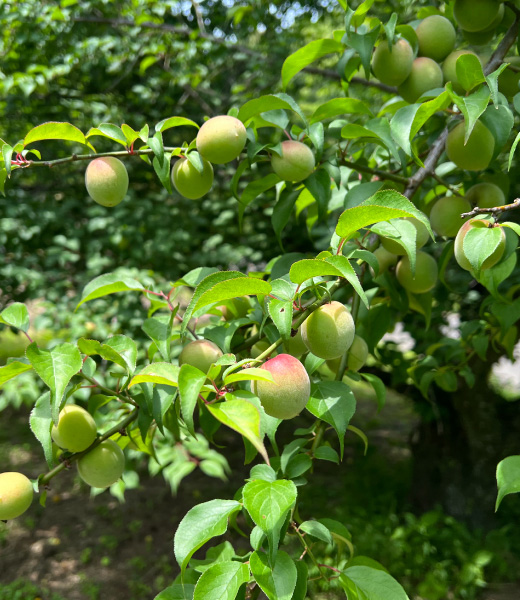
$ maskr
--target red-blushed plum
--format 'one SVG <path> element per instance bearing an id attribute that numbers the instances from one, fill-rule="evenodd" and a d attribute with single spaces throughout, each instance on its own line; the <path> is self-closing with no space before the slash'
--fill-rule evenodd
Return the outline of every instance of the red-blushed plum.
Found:
<path id="1" fill-rule="evenodd" d="M 422 20 L 416 29 L 419 45 L 419 55 L 427 57 L 437 61 L 442 61 L 454 48 L 456 40 L 456 31 L 452 24 L 446 17 L 439 15 L 432 15 Z"/>
<path id="2" fill-rule="evenodd" d="M 414 103 L 426 92 L 433 89 L 442 87 L 443 81 L 443 73 L 439 64 L 430 58 L 426 57 L 419 57 L 414 60 L 410 74 L 404 82 L 398 87 L 398 91 L 404 100 L 410 103 Z"/>
<path id="3" fill-rule="evenodd" d="M 301 326 L 297 331 L 296 335 L 292 336 L 288 339 L 284 341 L 284 346 L 287 353 L 297 358 L 299 358 L 309 350 L 302 339 L 301 330 Z"/>
<path id="4" fill-rule="evenodd" d="M 464 142 L 465 131 L 463 122 L 459 123 L 449 132 L 446 143 L 446 153 L 449 159 L 461 169 L 476 171 L 486 169 L 489 165 L 493 155 L 495 143 L 493 135 L 487 127 L 479 121 L 477 121 L 465 145 Z"/>
<path id="5" fill-rule="evenodd" d="M 481 208 L 489 208 L 503 206 L 506 202 L 504 193 L 500 187 L 490 182 L 484 182 L 477 184 L 468 189 L 465 195 L 470 203 Z"/>
<path id="6" fill-rule="evenodd" d="M 499 14 L 501 1 L 493 0 L 455 0 L 453 7 L 453 15 L 458 25 L 464 30 L 470 32 L 475 32 L 484 30 L 490 26 L 495 20 Z"/>
<path id="7" fill-rule="evenodd" d="M 466 198 L 459 196 L 441 197 L 434 205 L 430 213 L 430 222 L 433 230 L 439 235 L 447 237 L 452 237 L 456 235 L 462 225 L 469 218 L 462 219 L 460 214 L 469 212 L 472 208 L 469 202 Z"/>
<path id="8" fill-rule="evenodd" d="M 311 149 L 301 142 L 290 140 L 286 140 L 281 143 L 282 155 L 280 156 L 273 152 L 271 159 L 271 164 L 274 171 L 282 180 L 286 181 L 297 182 L 306 179 L 313 171 L 315 167 L 315 159 Z"/>
<path id="9" fill-rule="evenodd" d="M 425 225 L 420 221 L 413 217 L 407 217 L 403 219 L 412 223 L 415 227 L 417 231 L 416 238 L 416 249 L 422 248 L 429 239 L 430 235 Z M 400 244 L 391 238 L 381 237 L 381 244 L 387 251 L 397 255 L 406 255 L 406 250 Z"/>
<path id="10" fill-rule="evenodd" d="M 457 50 L 449 54 L 444 61 L 442 68 L 445 83 L 451 82 L 455 92 L 459 94 L 464 94 L 464 89 L 459 83 L 456 71 L 456 62 L 459 57 L 466 54 L 472 54 L 478 56 L 473 51 L 462 49 L 464 50 Z"/>
<path id="11" fill-rule="evenodd" d="M 207 373 L 214 362 L 220 358 L 223 354 L 219 347 L 209 340 L 195 340 L 185 345 L 179 356 L 179 365 L 187 364 L 195 367 L 205 373 Z"/>
<path id="12" fill-rule="evenodd" d="M 321 306 L 310 314 L 301 326 L 302 338 L 309 351 L 320 358 L 326 359 L 333 359 L 342 356 L 350 347 L 353 341 L 355 333 L 355 326 L 353 318 L 346 306 L 339 302 L 333 301 Z"/>
<path id="13" fill-rule="evenodd" d="M 33 488 L 29 479 L 24 475 L 18 472 L 5 472 L 0 474 L 0 520 L 8 520 L 13 519 L 21 515 L 30 507 L 33 497 Z"/>
<path id="14" fill-rule="evenodd" d="M 88 194 L 94 201 L 103 206 L 108 207 L 113 207 L 120 203 L 124 198 L 128 190 L 129 180 L 127 171 L 125 166 L 120 160 L 115 157 L 101 157 L 93 160 L 89 163 L 85 172 L 85 183 Z"/>
<path id="15" fill-rule="evenodd" d="M 376 48 L 373 55 L 371 64 L 374 75 L 380 81 L 385 84 L 393 86 L 398 86 L 404 82 L 411 72 L 414 55 L 413 49 L 407 40 L 400 39 L 390 48 L 387 41 L 381 42 Z"/>
<path id="16" fill-rule="evenodd" d="M 100 488 L 105 488 L 115 483 L 122 475 L 124 471 L 125 461 L 124 453 L 118 444 L 111 439 L 107 439 L 83 456 L 77 462 L 77 467 L 79 475 L 84 482 L 93 487 Z"/>
<path id="17" fill-rule="evenodd" d="M 211 118 L 203 124 L 198 133 L 196 140 L 197 150 L 204 158 L 214 164 L 222 164 L 230 162 L 239 156 L 245 145 L 247 140 L 246 130 L 242 122 L 235 117 L 224 115 Z"/>
<path id="18" fill-rule="evenodd" d="M 434 258 L 430 255 L 422 251 L 418 251 L 416 255 L 416 267 L 415 276 L 412 275 L 410 261 L 408 256 L 404 256 L 399 262 L 396 269 L 396 275 L 399 282 L 405 289 L 415 294 L 420 294 L 425 293 L 433 289 L 437 282 L 438 276 L 438 267 Z"/>
<path id="19" fill-rule="evenodd" d="M 260 367 L 271 373 L 275 383 L 264 381 L 254 381 L 252 387 L 253 391 L 258 397 L 266 413 L 273 417 L 281 419 L 291 419 L 298 415 L 306 405 L 310 397 L 310 379 L 302 363 L 296 358 L 287 354 L 280 354 L 266 362 Z"/>
<path id="20" fill-rule="evenodd" d="M 357 372 L 363 367 L 366 362 L 369 353 L 368 346 L 365 340 L 356 334 L 352 343 L 348 351 L 347 362 L 346 366 L 348 370 Z M 341 363 L 342 357 L 340 357 L 335 359 L 327 360 L 327 365 L 333 373 L 337 373 Z"/>
<path id="21" fill-rule="evenodd" d="M 463 224 L 455 238 L 454 251 L 455 258 L 460 267 L 468 271 L 472 271 L 473 268 L 464 251 L 463 245 L 465 236 L 473 227 L 488 228 L 489 222 L 484 219 L 471 219 Z M 483 263 L 480 270 L 485 270 L 490 268 L 496 264 L 501 259 L 506 247 L 506 238 L 503 228 L 501 228 L 501 240 L 493 252 Z"/>
<path id="22" fill-rule="evenodd" d="M 203 166 L 203 171 L 199 172 L 190 162 L 187 158 L 182 158 L 177 160 L 172 170 L 171 177 L 172 183 L 179 194 L 189 199 L 198 199 L 205 195 L 212 187 L 214 177 L 213 168 L 210 162 L 202 158 Z"/>
<path id="23" fill-rule="evenodd" d="M 58 424 L 52 428 L 51 435 L 53 440 L 58 446 L 71 452 L 81 452 L 88 448 L 94 441 L 97 436 L 97 426 L 91 414 L 80 406 L 71 404 L 66 406 L 59 412 L 59 417 Z"/>

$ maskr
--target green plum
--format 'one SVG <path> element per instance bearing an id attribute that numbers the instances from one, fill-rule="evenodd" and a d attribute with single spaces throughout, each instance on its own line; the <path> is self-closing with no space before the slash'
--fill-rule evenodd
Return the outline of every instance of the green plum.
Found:
<path id="1" fill-rule="evenodd" d="M 464 50 L 457 50 L 449 54 L 443 62 L 442 69 L 445 83 L 451 82 L 454 91 L 459 94 L 464 94 L 464 89 L 459 83 L 456 71 L 456 63 L 458 58 L 463 55 L 470 54 L 477 56 L 473 51 L 462 49 Z"/>
<path id="2" fill-rule="evenodd" d="M 416 248 L 418 249 L 423 247 L 429 239 L 430 235 L 425 225 L 417 219 L 413 217 L 407 217 L 403 219 L 412 223 L 415 227 L 417 231 L 416 238 Z M 406 250 L 400 244 L 391 238 L 381 237 L 381 244 L 387 251 L 397 255 L 406 255 Z"/>
<path id="3" fill-rule="evenodd" d="M 442 87 L 443 81 L 443 75 L 441 67 L 433 59 L 426 57 L 420 57 L 413 60 L 412 69 L 407 79 L 398 87 L 398 91 L 404 100 L 410 103 L 416 102 L 424 93 L 436 88 Z"/>
<path id="4" fill-rule="evenodd" d="M 454 250 L 455 259 L 461 268 L 471 272 L 473 268 L 464 251 L 463 243 L 465 237 L 470 230 L 476 227 L 490 229 L 488 220 L 482 219 L 477 219 L 473 218 L 462 225 L 455 239 Z M 490 268 L 500 261 L 503 255 L 506 247 L 506 237 L 503 228 L 500 228 L 501 232 L 501 238 L 497 246 L 490 256 L 482 263 L 481 270 L 485 270 Z"/>
<path id="5" fill-rule="evenodd" d="M 392 86 L 398 86 L 404 82 L 411 72 L 414 55 L 413 49 L 406 39 L 400 39 L 390 48 L 387 41 L 382 41 L 375 49 L 372 59 L 372 69 L 376 78 L 383 83 Z"/>
<path id="6" fill-rule="evenodd" d="M 463 220 L 460 214 L 469 212 L 472 208 L 469 202 L 466 198 L 459 196 L 442 197 L 435 203 L 430 213 L 430 220 L 432 228 L 439 236 L 452 237 L 456 235 L 462 225 L 468 218 Z"/>
<path id="7" fill-rule="evenodd" d="M 211 118 L 203 124 L 198 133 L 196 140 L 197 149 L 201 156 L 213 164 L 222 164 L 227 163 L 237 158 L 242 151 L 246 143 L 247 139 L 246 129 L 241 121 L 234 117 L 225 115 L 222 115 Z"/>
<path id="8" fill-rule="evenodd" d="M 103 206 L 108 207 L 114 207 L 122 201 L 127 193 L 129 182 L 128 174 L 125 165 L 118 159 L 114 157 L 102 157 L 94 159 L 90 162 L 85 172 L 85 184 L 89 195 L 94 201 Z"/>
<path id="9" fill-rule="evenodd" d="M 446 17 L 439 15 L 432 15 L 422 20 L 416 29 L 419 45 L 419 55 L 433 59 L 435 61 L 442 61 L 454 48 L 456 40 L 456 31 L 452 24 Z"/>
<path id="10" fill-rule="evenodd" d="M 282 180 L 286 181 L 297 182 L 306 179 L 313 171 L 315 167 L 315 158 L 310 148 L 304 144 L 300 142 L 292 140 L 286 140 L 281 143 L 282 155 L 278 156 L 276 153 L 272 153 L 271 164 L 274 171 Z"/>
<path id="11" fill-rule="evenodd" d="M 5 472 L 0 474 L 0 520 L 8 520 L 13 519 L 23 514 L 31 505 L 33 498 L 33 488 L 29 479 L 24 475 L 18 472 Z"/>
<path id="12" fill-rule="evenodd" d="M 95 421 L 88 411 L 77 405 L 70 404 L 65 406 L 59 413 L 59 417 L 58 424 L 52 428 L 51 436 L 54 441 L 58 446 L 71 452 L 81 452 L 88 448 L 94 441 L 97 436 L 97 427 Z"/>
<path id="13" fill-rule="evenodd" d="M 466 193 L 466 197 L 471 204 L 480 208 L 491 208 L 506 205 L 506 199 L 504 193 L 500 187 L 493 183 L 489 182 L 483 182 L 475 185 L 468 189 Z"/>
<path id="14" fill-rule="evenodd" d="M 216 362 L 223 354 L 219 347 L 209 340 L 196 340 L 191 342 L 190 342 L 183 348 L 179 357 L 179 363 L 182 367 L 183 364 L 188 364 L 197 368 L 206 374 L 208 372 L 212 364 Z"/>
<path id="15" fill-rule="evenodd" d="M 416 269 L 415 276 L 412 274 L 410 261 L 408 256 L 404 256 L 399 262 L 396 269 L 396 275 L 399 282 L 405 289 L 415 294 L 420 294 L 425 293 L 433 289 L 437 282 L 438 276 L 438 267 L 434 258 L 430 255 L 422 251 L 416 252 Z"/>
<path id="16" fill-rule="evenodd" d="M 484 30 L 490 26 L 498 17 L 500 10 L 500 2 L 496 0 L 455 0 L 453 7 L 453 15 L 458 25 L 464 30 L 470 32 L 476 32 Z"/>
<path id="17" fill-rule="evenodd" d="M 105 488 L 110 486 L 116 482 L 122 475 L 124 471 L 125 461 L 124 453 L 118 444 L 111 439 L 107 439 L 83 456 L 77 462 L 77 466 L 78 472 L 82 480 L 92 487 L 101 488 Z"/>
<path id="18" fill-rule="evenodd" d="M 189 199 L 198 199 L 205 195 L 212 187 L 214 177 L 212 164 L 202 157 L 203 169 L 202 173 L 198 171 L 187 158 L 184 157 L 177 160 L 172 170 L 171 177 L 172 183 L 179 194 Z"/>
<path id="19" fill-rule="evenodd" d="M 465 145 L 464 142 L 465 131 L 463 122 L 459 123 L 449 132 L 446 144 L 446 153 L 449 159 L 462 169 L 476 171 L 486 169 L 489 165 L 493 156 L 495 141 L 493 136 L 489 129 L 480 121 L 476 121 L 475 125 Z"/>
<path id="20" fill-rule="evenodd" d="M 355 326 L 354 321 L 347 307 L 336 300 L 321 306 L 310 314 L 301 326 L 302 338 L 309 351 L 320 358 L 333 359 L 342 356 L 350 347 L 353 341 L 355 333 Z"/>

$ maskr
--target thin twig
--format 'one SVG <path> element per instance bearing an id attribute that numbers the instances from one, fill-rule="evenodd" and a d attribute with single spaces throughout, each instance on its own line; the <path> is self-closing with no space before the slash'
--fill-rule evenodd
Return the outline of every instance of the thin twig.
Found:
<path id="1" fill-rule="evenodd" d="M 393 181 L 404 184 L 408 184 L 408 178 L 384 171 L 383 170 L 375 169 L 353 162 L 343 159 L 342 164 L 356 171 L 362 172 L 375 175 L 381 179 L 385 179 Z"/>
<path id="2" fill-rule="evenodd" d="M 475 207 L 472 211 L 465 213 L 461 213 L 461 218 L 465 218 L 483 214 L 487 214 L 498 215 L 510 210 L 520 209 L 520 198 L 516 198 L 513 203 L 506 205 L 496 207 L 488 208 L 483 208 Z"/>

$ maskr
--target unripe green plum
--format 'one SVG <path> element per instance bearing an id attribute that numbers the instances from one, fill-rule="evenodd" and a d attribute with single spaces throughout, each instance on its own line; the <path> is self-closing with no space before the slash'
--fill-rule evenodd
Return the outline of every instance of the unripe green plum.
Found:
<path id="1" fill-rule="evenodd" d="M 398 87 L 398 92 L 406 102 L 413 103 L 427 91 L 437 88 L 442 87 L 443 81 L 443 75 L 441 67 L 433 60 L 427 57 L 420 57 L 413 60 L 412 69 L 407 79 Z"/>
<path id="2" fill-rule="evenodd" d="M 419 55 L 427 57 L 437 61 L 442 61 L 454 48 L 456 40 L 456 31 L 452 24 L 447 18 L 440 15 L 432 15 L 422 20 L 416 29 L 419 45 Z"/>
<path id="3" fill-rule="evenodd" d="M 490 26 L 496 19 L 500 9 L 500 2 L 496 0 L 455 0 L 453 8 L 453 15 L 460 28 L 469 32 L 475 32 L 484 30 Z"/>
<path id="4" fill-rule="evenodd" d="M 460 229 L 455 239 L 454 250 L 455 259 L 461 268 L 468 271 L 472 271 L 473 268 L 464 251 L 463 244 L 465 237 L 470 230 L 475 227 L 488 227 L 489 222 L 483 219 L 469 219 Z M 481 270 L 485 270 L 490 268 L 500 261 L 504 253 L 506 245 L 506 237 L 503 228 L 501 228 L 501 240 L 494 251 L 484 262 L 481 267 Z"/>
<path id="5" fill-rule="evenodd" d="M 231 320 L 245 317 L 251 308 L 249 297 L 245 296 L 239 297 L 228 300 L 228 305 L 221 305 L 217 307 L 226 321 L 231 321 Z"/>
<path id="6" fill-rule="evenodd" d="M 387 85 L 398 86 L 404 82 L 411 72 L 414 55 L 412 47 L 406 39 L 399 39 L 390 49 L 387 41 L 381 42 L 375 49 L 372 59 L 372 71 L 378 80 Z"/>
<path id="7" fill-rule="evenodd" d="M 129 180 L 127 171 L 125 165 L 118 159 L 114 157 L 101 157 L 93 160 L 89 163 L 85 173 L 85 184 L 89 195 L 94 201 L 103 206 L 108 207 L 113 207 L 120 203 L 124 198 L 128 189 Z"/>
<path id="8" fill-rule="evenodd" d="M 485 30 L 487 31 L 472 32 L 462 31 L 464 38 L 471 44 L 477 46 L 483 46 L 488 44 L 495 36 L 495 30 Z"/>
<path id="9" fill-rule="evenodd" d="M 499 75 L 498 82 L 498 87 L 499 91 L 509 98 L 511 98 L 520 92 L 519 86 L 520 78 L 520 72 L 516 72 L 508 67 Z M 520 56 L 509 56 L 504 59 L 504 63 L 509 63 L 516 67 L 520 67 Z"/>
<path id="10" fill-rule="evenodd" d="M 310 148 L 301 142 L 290 140 L 281 142 L 282 156 L 273 153 L 271 159 L 271 164 L 274 171 L 282 180 L 286 181 L 297 182 L 306 179 L 313 171 L 315 167 L 315 158 Z"/>
<path id="11" fill-rule="evenodd" d="M 0 520 L 8 520 L 13 519 L 21 515 L 30 507 L 33 497 L 33 488 L 29 479 L 23 474 L 16 472 L 5 472 L 0 474 Z"/>
<path id="12" fill-rule="evenodd" d="M 424 224 L 414 217 L 407 217 L 403 219 L 410 222 L 415 226 L 417 231 L 416 240 L 416 249 L 422 248 L 429 239 L 430 235 Z M 390 238 L 381 237 L 381 242 L 382 245 L 387 251 L 397 255 L 406 255 L 406 250 L 397 242 Z"/>
<path id="13" fill-rule="evenodd" d="M 477 57 L 476 53 L 469 50 L 456 50 L 447 56 L 442 66 L 442 70 L 445 83 L 451 82 L 454 91 L 459 94 L 464 94 L 464 89 L 459 83 L 456 71 L 456 62 L 459 57 L 466 54 L 472 54 Z"/>
<path id="14" fill-rule="evenodd" d="M 397 255 L 394 253 L 389 251 L 381 244 L 373 253 L 376 258 L 377 258 L 379 266 L 379 270 L 378 275 L 380 275 L 393 266 L 397 263 Z"/>
<path id="15" fill-rule="evenodd" d="M 64 407 L 60 412 L 57 426 L 53 426 L 51 434 L 54 441 L 58 446 L 71 452 L 81 452 L 86 449 L 93 443 L 97 436 L 97 426 L 92 416 L 86 410 L 79 406 L 70 404 Z"/>
<path id="16" fill-rule="evenodd" d="M 333 301 L 319 307 L 304 321 L 301 327 L 302 338 L 309 351 L 320 358 L 328 360 L 342 356 L 350 347 L 353 341 L 355 333 L 355 326 L 354 321 L 348 309 L 341 302 Z"/>
<path id="17" fill-rule="evenodd" d="M 197 150 L 205 159 L 215 164 L 222 164 L 230 162 L 239 156 L 245 146 L 247 138 L 246 130 L 242 122 L 233 116 L 221 115 L 210 119 L 203 124 L 198 133 L 196 140 Z"/>
<path id="18" fill-rule="evenodd" d="M 299 328 L 295 336 L 292 336 L 288 339 L 284 341 L 284 346 L 287 353 L 297 358 L 299 358 L 309 350 L 302 339 L 301 328 Z"/>
<path id="19" fill-rule="evenodd" d="M 430 213 L 430 220 L 432 228 L 439 236 L 452 237 L 456 235 L 462 225 L 468 218 L 463 220 L 460 214 L 470 212 L 471 206 L 469 202 L 466 198 L 458 196 L 442 197 L 435 203 Z"/>
<path id="20" fill-rule="evenodd" d="M 271 344 L 266 340 L 260 340 L 253 345 L 250 352 L 251 358 L 256 358 L 270 347 Z"/>
<path id="21" fill-rule="evenodd" d="M 500 187 L 490 182 L 483 182 L 473 186 L 466 191 L 466 198 L 475 206 L 482 208 L 490 208 L 502 206 L 506 203 L 506 201 L 504 193 Z"/>
<path id="22" fill-rule="evenodd" d="M 190 342 L 184 347 L 179 356 L 179 365 L 188 364 L 197 368 L 206 374 L 214 362 L 220 358 L 223 354 L 219 347 L 209 340 L 196 340 L 191 342 Z"/>
<path id="23" fill-rule="evenodd" d="M 116 482 L 122 475 L 124 471 L 125 461 L 124 453 L 118 444 L 111 439 L 107 439 L 83 456 L 77 462 L 77 467 L 79 475 L 84 482 L 93 487 L 100 488 L 105 488 L 110 486 Z"/>
<path id="24" fill-rule="evenodd" d="M 176 162 L 172 170 L 171 177 L 172 183 L 179 194 L 189 199 L 198 199 L 205 195 L 212 187 L 214 177 L 212 164 L 202 157 L 203 167 L 202 174 L 192 165 L 188 159 L 183 157 Z"/>
<path id="25" fill-rule="evenodd" d="M 364 339 L 356 334 L 352 344 L 348 351 L 347 362 L 346 366 L 348 370 L 357 372 L 363 367 L 366 362 L 369 353 L 368 346 Z M 338 369 L 339 369 L 342 357 L 341 357 L 327 361 L 327 365 L 333 373 L 337 373 Z"/>
<path id="26" fill-rule="evenodd" d="M 464 140 L 465 131 L 463 122 L 459 123 L 456 127 L 449 132 L 446 143 L 446 153 L 449 159 L 462 169 L 476 171 L 486 169 L 489 165 L 492 159 L 495 145 L 494 137 L 488 128 L 481 122 L 477 121 L 465 145 Z"/>
<path id="27" fill-rule="evenodd" d="M 287 354 L 280 354 L 265 362 L 261 368 L 270 372 L 273 377 L 275 383 L 264 381 L 254 381 L 252 387 L 254 393 L 258 396 L 265 411 L 268 415 L 280 419 L 291 419 L 298 415 L 306 405 L 310 397 L 310 379 L 302 363 L 296 358 Z"/>
<path id="28" fill-rule="evenodd" d="M 430 255 L 422 251 L 418 251 L 416 255 L 416 269 L 415 276 L 412 275 L 410 261 L 408 256 L 404 256 L 399 262 L 396 269 L 396 275 L 399 282 L 405 289 L 415 294 L 420 294 L 428 292 L 436 285 L 438 277 L 438 267 L 434 258 Z"/>

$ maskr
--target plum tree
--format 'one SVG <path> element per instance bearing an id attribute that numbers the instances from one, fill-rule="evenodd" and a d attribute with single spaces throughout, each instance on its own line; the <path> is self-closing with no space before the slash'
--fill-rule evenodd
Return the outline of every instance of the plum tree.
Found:
<path id="1" fill-rule="evenodd" d="M 508 67 L 499 75 L 498 84 L 499 91 L 509 98 L 514 97 L 519 92 L 520 72 L 514 71 Z M 520 67 L 520 56 L 509 56 L 504 59 L 504 63 L 508 63 L 516 67 Z"/>
<path id="2" fill-rule="evenodd" d="M 415 294 L 420 294 L 428 292 L 436 285 L 438 277 L 438 267 L 434 258 L 430 255 L 423 251 L 418 251 L 416 255 L 416 266 L 415 275 L 412 274 L 410 260 L 408 256 L 404 256 L 399 262 L 396 269 L 396 275 L 399 282 L 405 289 Z"/>
<path id="3" fill-rule="evenodd" d="M 457 50 L 449 54 L 443 62 L 442 69 L 445 83 L 452 82 L 453 89 L 456 93 L 460 94 L 464 93 L 464 89 L 459 83 L 456 71 L 456 63 L 458 58 L 463 55 L 470 54 L 477 56 L 474 52 L 464 49 L 460 50 Z"/>
<path id="4" fill-rule="evenodd" d="M 466 143 L 464 143 L 465 129 L 465 124 L 462 122 L 457 125 L 449 132 L 446 143 L 446 153 L 449 159 L 462 169 L 476 171 L 486 169 L 489 165 L 493 156 L 495 141 L 493 135 L 485 125 L 479 121 L 477 121 Z"/>
<path id="5" fill-rule="evenodd" d="M 310 395 L 310 379 L 302 363 L 296 358 L 287 354 L 280 354 L 266 362 L 260 367 L 271 373 L 274 383 L 267 381 L 254 381 L 252 385 L 253 392 L 258 396 L 265 411 L 270 416 L 281 419 L 291 419 L 298 415 L 308 402 Z"/>
<path id="6" fill-rule="evenodd" d="M 198 199 L 205 195 L 212 187 L 214 177 L 212 164 L 202 157 L 203 170 L 200 173 L 193 164 L 188 159 L 183 157 L 176 162 L 172 170 L 171 177 L 172 182 L 176 190 L 184 197 L 190 199 Z"/>
<path id="7" fill-rule="evenodd" d="M 472 204 L 481 208 L 490 208 L 504 205 L 506 203 L 506 199 L 504 193 L 500 187 L 493 183 L 489 182 L 483 182 L 475 185 L 468 189 L 465 195 L 468 201 Z"/>
<path id="8" fill-rule="evenodd" d="M 462 225 L 455 239 L 454 250 L 455 258 L 460 267 L 471 272 L 473 268 L 464 250 L 464 239 L 470 230 L 476 227 L 481 228 L 491 229 L 489 221 L 482 219 L 473 218 Z M 503 256 L 506 246 L 506 236 L 503 228 L 500 228 L 501 234 L 500 240 L 495 249 L 482 264 L 481 269 L 484 270 L 488 269 L 495 265 Z"/>
<path id="9" fill-rule="evenodd" d="M 320 358 L 333 359 L 342 356 L 350 347 L 353 341 L 355 333 L 355 325 L 352 316 L 347 308 L 341 302 L 333 301 L 319 307 L 304 321 L 301 327 L 302 338 L 309 351 Z"/>
<path id="10" fill-rule="evenodd" d="M 315 167 L 315 158 L 310 148 L 301 142 L 290 140 L 286 140 L 281 143 L 282 154 L 280 156 L 273 152 L 271 159 L 271 164 L 274 171 L 282 180 L 296 182 L 306 179 L 313 171 Z"/>
<path id="11" fill-rule="evenodd" d="M 211 118 L 203 124 L 198 133 L 196 140 L 197 150 L 206 160 L 214 164 L 222 164 L 230 162 L 239 156 L 245 146 L 247 138 L 246 130 L 242 122 L 235 117 L 224 115 Z"/>
<path id="12" fill-rule="evenodd" d="M 453 15 L 458 25 L 464 30 L 470 32 L 476 32 L 484 30 L 494 22 L 499 12 L 501 3 L 497 0 L 455 0 L 453 7 Z"/>
<path id="13" fill-rule="evenodd" d="M 288 339 L 284 341 L 284 346 L 287 353 L 297 358 L 299 358 L 309 350 L 303 341 L 300 327 L 297 331 L 295 336 L 292 336 Z"/>
<path id="14" fill-rule="evenodd" d="M 352 343 L 348 351 L 347 362 L 347 370 L 358 372 L 363 367 L 366 362 L 369 352 L 368 345 L 364 339 L 356 334 Z M 327 360 L 327 366 L 335 373 L 339 370 L 342 357 L 340 357 L 335 359 Z"/>
<path id="15" fill-rule="evenodd" d="M 420 57 L 413 60 L 412 67 L 410 74 L 404 82 L 398 88 L 398 92 L 406 102 L 413 103 L 423 94 L 428 91 L 442 86 L 443 80 L 443 75 L 441 67 L 433 59 L 426 57 Z"/>
<path id="16" fill-rule="evenodd" d="M 471 211 L 471 206 L 469 202 L 466 198 L 459 196 L 450 196 L 441 198 L 434 204 L 430 213 L 430 222 L 433 229 L 438 235 L 449 237 L 455 236 L 464 222 L 459 215 Z"/>
<path id="17" fill-rule="evenodd" d="M 122 475 L 124 471 L 125 461 L 124 453 L 118 444 L 110 438 L 102 442 L 96 447 L 80 458 L 77 462 L 77 470 L 82 480 L 90 486 L 98 488 L 104 488 L 108 487 L 117 481 Z"/>
<path id="18" fill-rule="evenodd" d="M 88 411 L 77 405 L 70 404 L 66 406 L 60 411 L 58 424 L 52 428 L 51 436 L 54 441 L 58 446 L 71 452 L 81 452 L 86 449 L 93 443 L 97 436 L 97 427 L 95 421 Z"/>
<path id="19" fill-rule="evenodd" d="M 88 194 L 94 201 L 103 206 L 108 207 L 113 207 L 119 204 L 124 198 L 127 192 L 129 183 L 128 173 L 124 164 L 118 159 L 114 157 L 101 157 L 93 160 L 89 163 L 85 172 L 85 183 Z"/>
<path id="20" fill-rule="evenodd" d="M 417 219 L 413 217 L 407 217 L 403 219 L 412 223 L 415 227 L 417 231 L 416 238 L 416 248 L 418 249 L 423 247 L 429 239 L 430 235 L 425 225 Z M 381 237 L 381 244 L 387 251 L 397 255 L 403 255 L 407 253 L 403 246 L 391 238 Z"/>
<path id="21" fill-rule="evenodd" d="M 372 59 L 372 69 L 374 74 L 382 83 L 395 86 L 402 84 L 411 72 L 414 55 L 412 47 L 406 39 L 400 39 L 390 48 L 387 41 L 383 41 L 375 49 Z"/>
<path id="22" fill-rule="evenodd" d="M 18 472 L 5 472 L 0 474 L 0 520 L 8 520 L 13 519 L 21 515 L 30 507 L 33 497 L 33 488 L 29 479 L 24 475 Z"/>
<path id="23" fill-rule="evenodd" d="M 456 40 L 456 31 L 452 24 L 446 17 L 439 15 L 431 15 L 421 21 L 416 30 L 419 46 L 419 55 L 433 59 L 435 61 L 442 61 L 454 48 Z"/>
<path id="24" fill-rule="evenodd" d="M 183 348 L 179 357 L 179 365 L 188 364 L 197 368 L 206 374 L 210 367 L 218 358 L 222 356 L 222 352 L 218 346 L 209 340 L 196 340 L 191 342 L 190 342 Z"/>
<path id="25" fill-rule="evenodd" d="M 381 244 L 373 253 L 376 258 L 377 258 L 379 267 L 379 275 L 385 272 L 389 268 L 393 266 L 397 263 L 397 255 L 394 253 L 389 251 Z"/>

